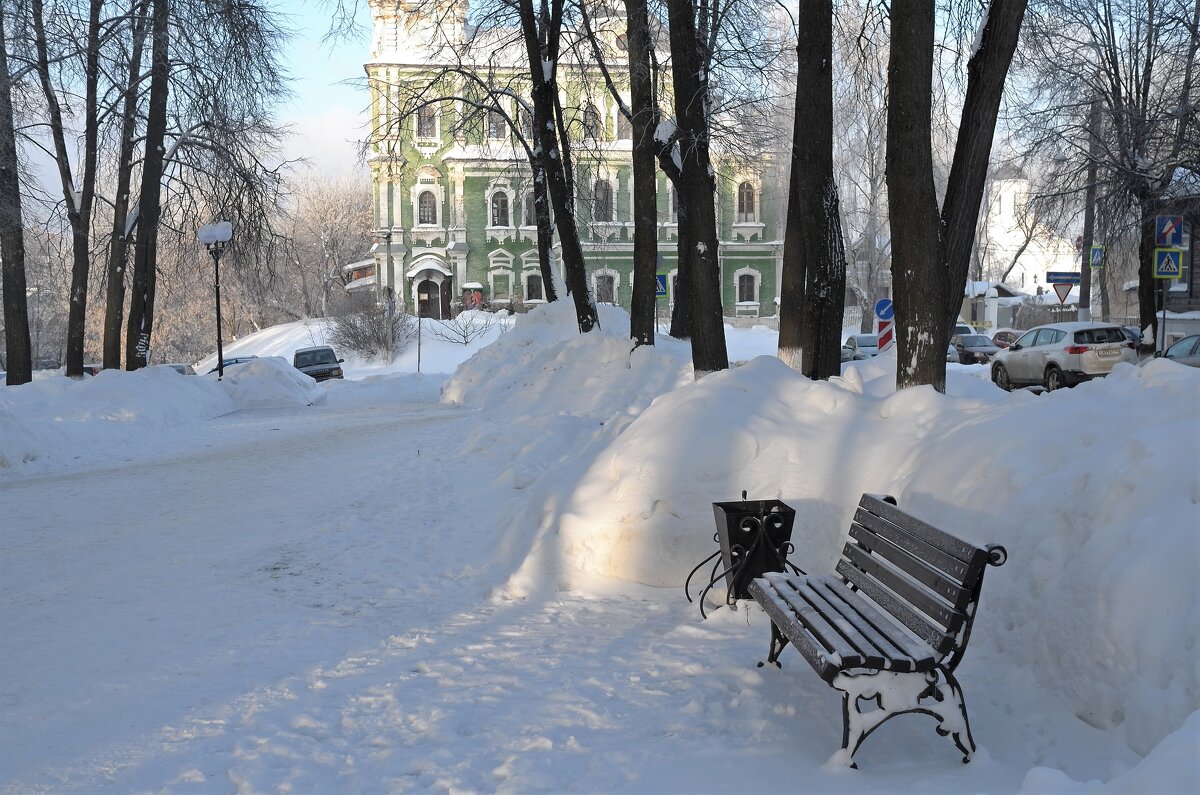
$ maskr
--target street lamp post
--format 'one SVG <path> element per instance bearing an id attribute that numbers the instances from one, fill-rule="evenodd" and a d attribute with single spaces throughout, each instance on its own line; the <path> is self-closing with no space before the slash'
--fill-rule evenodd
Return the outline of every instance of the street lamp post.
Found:
<path id="1" fill-rule="evenodd" d="M 225 246 L 232 238 L 232 225 L 226 221 L 221 221 L 204 225 L 198 230 L 198 237 L 200 241 L 208 250 L 214 260 L 214 283 L 217 339 L 218 373 L 218 380 L 223 379 L 223 352 L 221 328 L 221 316 L 219 270 L 219 260 Z"/>

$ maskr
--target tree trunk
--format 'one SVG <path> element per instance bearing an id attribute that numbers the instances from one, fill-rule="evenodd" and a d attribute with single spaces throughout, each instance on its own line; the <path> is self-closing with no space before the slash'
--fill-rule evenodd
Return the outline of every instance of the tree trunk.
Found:
<path id="1" fill-rule="evenodd" d="M 1159 295 L 1159 281 L 1153 277 L 1154 262 L 1156 212 L 1158 208 L 1146 185 L 1142 185 L 1135 191 L 1140 215 L 1140 227 L 1138 257 L 1138 292 L 1139 328 L 1144 329 L 1148 327 L 1152 330 L 1152 338 L 1157 348 L 1160 334 L 1158 305 Z"/>
<path id="2" fill-rule="evenodd" d="M 103 365 L 105 369 L 121 368 L 121 347 L 125 292 L 125 274 L 128 257 L 128 236 L 126 230 L 128 218 L 129 194 L 132 178 L 142 54 L 147 28 L 144 17 L 148 2 L 143 2 L 134 10 L 135 18 L 132 24 L 132 41 L 123 109 L 116 192 L 114 198 L 113 231 L 110 243 L 107 274 L 107 288 L 103 343 Z"/>
<path id="3" fill-rule="evenodd" d="M 934 184 L 930 133 L 934 26 L 934 0 L 896 0 L 891 6 L 891 45 L 888 68 L 889 88 L 887 143 L 887 180 L 892 241 L 892 263 L 897 355 L 897 386 L 901 388 L 921 384 L 944 385 L 946 344 L 941 345 L 941 354 L 935 357 L 936 343 L 929 331 L 939 327 L 948 287 L 941 266 L 938 214 Z"/>
<path id="4" fill-rule="evenodd" d="M 6 20 L 7 6 L 0 4 L 0 51 L 0 255 L 3 267 L 2 282 L 4 297 L 5 355 L 6 383 L 11 386 L 32 381 L 32 359 L 26 289 L 24 233 L 11 87 L 11 74 L 7 56 Z"/>
<path id="5" fill-rule="evenodd" d="M 812 379 L 823 379 L 840 374 L 840 354 L 846 275 L 838 196 L 833 174 L 832 5 L 829 0 L 801 2 L 798 19 L 796 111 L 793 144 L 789 202 L 783 264 L 779 353 L 782 361 Z"/>
<path id="6" fill-rule="evenodd" d="M 680 174 L 676 183 L 679 200 L 680 259 L 679 266 L 681 277 L 691 279 L 690 289 L 685 293 L 692 306 L 691 348 L 695 378 L 729 367 L 722 312 L 718 238 L 716 229 L 715 180 L 710 158 L 708 117 L 709 97 L 707 51 L 706 30 L 698 30 L 695 4 L 690 0 L 668 0 L 667 5 L 680 163 Z"/>
<path id="7" fill-rule="evenodd" d="M 978 47 L 968 62 L 968 82 L 954 156 L 941 214 L 949 292 L 944 298 L 943 323 L 935 328 L 935 344 L 939 346 L 933 354 L 941 372 L 939 391 L 944 391 L 945 353 L 954 323 L 960 313 L 968 275 L 970 256 L 986 181 L 991 148 L 1003 90 L 1025 13 L 1027 0 L 993 0 L 989 7 Z"/>
<path id="8" fill-rule="evenodd" d="M 630 320 L 630 334 L 636 345 L 654 345 L 655 339 L 658 247 L 657 242 L 656 167 L 656 150 L 654 135 L 658 122 L 653 90 L 649 22 L 646 0 L 626 0 L 628 57 L 630 76 L 630 100 L 632 139 L 633 203 L 633 278 Z"/>
<path id="9" fill-rule="evenodd" d="M 169 68 L 169 0 L 153 0 L 152 57 L 146 139 L 142 169 L 131 300 L 126 342 L 126 361 L 128 370 L 138 369 L 149 364 L 151 335 L 153 328 L 156 275 L 157 233 L 161 209 L 160 205 L 161 185 L 164 166 L 164 146 L 166 133 Z"/>
<path id="10" fill-rule="evenodd" d="M 929 137 L 934 21 L 933 0 L 897 0 L 892 7 L 892 49 L 889 56 L 888 181 L 893 241 L 893 268 L 898 358 L 897 387 L 931 384 L 939 391 L 945 392 L 946 352 L 952 327 L 961 309 L 1001 95 L 1025 11 L 1026 0 L 992 0 L 979 43 L 968 64 L 968 83 L 951 170 L 940 217 L 937 211 Z"/>
<path id="11" fill-rule="evenodd" d="M 90 0 L 88 24 L 84 54 L 85 92 L 83 103 L 83 165 L 80 185 L 76 186 L 72 174 L 61 110 L 51 79 L 42 0 L 32 0 L 31 6 L 37 56 L 37 70 L 43 92 L 46 97 L 50 131 L 67 217 L 72 230 L 72 281 L 70 289 L 66 351 L 66 375 L 74 377 L 82 376 L 83 370 L 87 294 L 90 263 L 90 233 L 92 205 L 94 193 L 98 138 L 97 98 L 98 92 L 100 36 L 100 14 L 104 0 Z"/>
<path id="12" fill-rule="evenodd" d="M 581 333 L 586 333 L 596 326 L 598 321 L 597 311 L 587 284 L 586 270 L 573 210 L 573 198 L 569 190 L 564 169 L 564 156 L 559 147 L 555 130 L 555 109 L 557 98 L 557 84 L 554 76 L 558 54 L 558 35 L 561 28 L 562 0 L 555 0 L 555 10 L 552 17 L 543 2 L 541 36 L 531 0 L 520 0 L 519 4 L 522 26 L 530 67 L 535 135 L 534 149 L 543 153 L 548 191 L 554 206 L 554 218 L 562 250 L 565 284 L 575 303 L 578 327 Z"/>

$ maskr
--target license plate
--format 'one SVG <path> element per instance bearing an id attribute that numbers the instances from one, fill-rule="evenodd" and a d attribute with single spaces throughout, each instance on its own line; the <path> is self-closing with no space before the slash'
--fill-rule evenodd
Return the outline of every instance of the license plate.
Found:
<path id="1" fill-rule="evenodd" d="M 1096 352 L 1099 357 L 1104 358 L 1115 358 L 1120 356 L 1120 349 L 1098 349 Z"/>

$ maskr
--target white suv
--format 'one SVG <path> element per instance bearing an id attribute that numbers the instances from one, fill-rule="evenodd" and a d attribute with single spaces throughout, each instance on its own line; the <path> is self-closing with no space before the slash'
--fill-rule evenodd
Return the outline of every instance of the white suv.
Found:
<path id="1" fill-rule="evenodd" d="M 1137 352 L 1119 325 L 1085 321 L 1042 325 L 1026 332 L 1007 348 L 998 352 L 992 359 L 991 378 L 996 385 L 1007 390 L 1015 386 L 1042 384 L 1050 391 L 1107 375 L 1117 362 L 1137 363 Z"/>

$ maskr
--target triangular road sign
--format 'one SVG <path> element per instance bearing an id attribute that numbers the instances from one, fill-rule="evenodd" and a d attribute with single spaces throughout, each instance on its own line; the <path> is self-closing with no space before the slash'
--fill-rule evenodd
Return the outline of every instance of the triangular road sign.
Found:
<path id="1" fill-rule="evenodd" d="M 1059 298 L 1060 304 L 1064 304 L 1073 287 L 1071 284 L 1055 283 L 1053 286 L 1055 292 Z"/>

